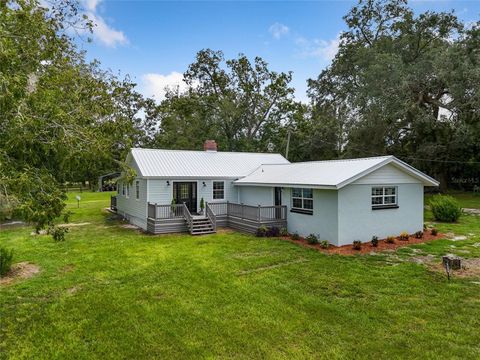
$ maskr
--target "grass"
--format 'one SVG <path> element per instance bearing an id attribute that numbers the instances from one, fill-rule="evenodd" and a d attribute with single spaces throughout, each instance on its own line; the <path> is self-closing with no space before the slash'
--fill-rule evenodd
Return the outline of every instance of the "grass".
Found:
<path id="1" fill-rule="evenodd" d="M 41 274 L 0 288 L 0 358 L 88 359 L 101 358 L 357 358 L 480 358 L 480 286 L 469 279 L 454 278 L 450 283 L 442 274 L 430 272 L 423 265 L 392 260 L 390 255 L 344 257 L 327 255 L 280 240 L 258 238 L 233 232 L 225 232 L 199 237 L 184 235 L 149 236 L 122 227 L 101 209 L 108 206 L 109 194 L 83 193 L 79 210 L 71 193 L 68 207 L 73 211 L 72 222 L 91 224 L 71 228 L 64 243 L 55 243 L 49 236 L 32 236 L 30 227 L 0 231 L 0 244 L 15 249 L 15 262 L 28 261 L 41 266 Z M 458 224 L 436 224 L 440 231 L 453 231 L 459 234 L 475 234 L 467 240 L 454 242 L 457 248 L 477 249 L 472 245 L 480 240 L 480 217 L 463 216 Z M 451 241 L 442 240 L 414 246 L 437 256 L 451 250 Z M 398 257 L 409 257 L 408 247 L 399 251 Z M 477 251 L 470 256 L 480 256 Z"/>

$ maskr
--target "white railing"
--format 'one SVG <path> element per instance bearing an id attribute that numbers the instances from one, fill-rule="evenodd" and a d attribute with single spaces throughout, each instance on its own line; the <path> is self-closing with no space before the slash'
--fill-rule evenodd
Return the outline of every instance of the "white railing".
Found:
<path id="1" fill-rule="evenodd" d="M 187 222 L 190 233 L 192 232 L 193 226 L 193 218 L 188 208 L 184 202 L 183 204 L 183 211 L 184 217 Z"/>
<path id="2" fill-rule="evenodd" d="M 213 227 L 213 230 L 216 231 L 216 216 L 212 209 L 211 208 L 209 203 L 206 203 L 206 205 L 205 209 L 207 218 L 209 219 Z"/>

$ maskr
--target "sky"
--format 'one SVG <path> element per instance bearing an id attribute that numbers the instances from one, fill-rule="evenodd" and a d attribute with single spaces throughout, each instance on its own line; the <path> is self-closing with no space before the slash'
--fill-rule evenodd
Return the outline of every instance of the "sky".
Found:
<path id="1" fill-rule="evenodd" d="M 104 67 L 122 76 L 129 75 L 138 85 L 138 91 L 159 101 L 163 98 L 165 86 L 185 86 L 182 81 L 182 74 L 193 61 L 197 52 L 205 48 L 223 51 L 226 58 L 234 58 L 243 53 L 252 59 L 256 56 L 262 57 L 273 71 L 293 71 L 292 85 L 296 90 L 295 97 L 301 101 L 306 101 L 307 79 L 317 77 L 323 69 L 329 65 L 337 50 L 339 35 L 346 27 L 342 18 L 356 2 L 352 1 L 199 1 L 189 2 L 185 1 L 137 0 L 126 1 L 112 0 L 82 0 L 86 13 L 95 23 L 92 43 L 87 42 L 84 35 L 77 38 L 79 48 L 87 51 L 87 59 L 98 59 Z M 446 1 L 413 1 L 409 3 L 417 14 L 428 10 L 445 11 L 455 10 L 458 17 L 468 23 L 480 19 L 480 0 L 464 1 Z"/>

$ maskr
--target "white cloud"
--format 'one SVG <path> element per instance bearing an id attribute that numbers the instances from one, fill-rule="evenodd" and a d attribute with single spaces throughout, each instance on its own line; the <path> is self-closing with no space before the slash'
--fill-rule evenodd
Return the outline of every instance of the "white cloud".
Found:
<path id="1" fill-rule="evenodd" d="M 82 0 L 85 8 L 85 13 L 88 17 L 94 24 L 93 31 L 93 38 L 104 45 L 108 47 L 114 48 L 118 45 L 124 45 L 128 44 L 128 39 L 122 31 L 114 29 L 114 28 L 107 24 L 103 17 L 99 14 L 98 7 L 102 0 Z"/>
<path id="2" fill-rule="evenodd" d="M 142 75 L 143 94 L 148 97 L 153 97 L 156 101 L 161 101 L 165 99 L 166 89 L 168 88 L 173 89 L 178 88 L 180 92 L 187 90 L 189 86 L 183 81 L 183 74 L 174 71 L 169 74 L 165 75 L 157 73 L 150 73 Z"/>
<path id="3" fill-rule="evenodd" d="M 303 37 L 298 37 L 295 41 L 298 47 L 298 52 L 301 57 L 316 57 L 325 61 L 331 62 L 337 53 L 340 43 L 340 34 L 334 39 L 329 40 L 317 39 L 307 39 Z"/>
<path id="4" fill-rule="evenodd" d="M 271 34 L 275 39 L 279 39 L 283 36 L 288 34 L 290 30 L 289 27 L 283 24 L 277 22 L 275 23 L 269 27 L 269 31 Z"/>

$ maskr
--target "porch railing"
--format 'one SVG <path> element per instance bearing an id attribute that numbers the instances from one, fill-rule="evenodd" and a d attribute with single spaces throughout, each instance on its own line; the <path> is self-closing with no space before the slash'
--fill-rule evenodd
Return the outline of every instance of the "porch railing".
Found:
<path id="1" fill-rule="evenodd" d="M 111 196 L 111 199 L 110 208 L 112 211 L 116 211 L 117 209 L 117 196 Z"/>
<path id="2" fill-rule="evenodd" d="M 216 231 L 216 216 L 212 209 L 211 208 L 209 203 L 206 203 L 206 205 L 205 209 L 207 218 L 209 219 L 213 227 L 213 230 Z"/>
<path id="3" fill-rule="evenodd" d="M 183 204 L 177 204 L 161 205 L 154 203 L 148 203 L 148 218 L 156 219 L 169 219 L 180 218 L 184 217 L 184 208 L 185 208 Z"/>
<path id="4" fill-rule="evenodd" d="M 190 233 L 192 233 L 193 225 L 193 218 L 188 208 L 185 203 L 182 204 L 183 208 L 183 211 L 184 217 L 187 222 Z"/>

